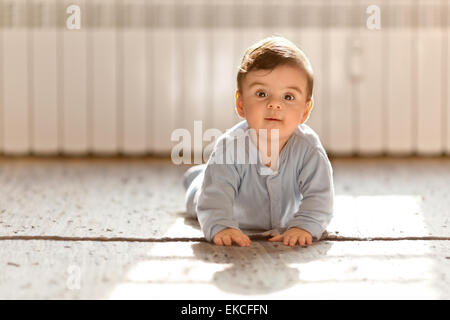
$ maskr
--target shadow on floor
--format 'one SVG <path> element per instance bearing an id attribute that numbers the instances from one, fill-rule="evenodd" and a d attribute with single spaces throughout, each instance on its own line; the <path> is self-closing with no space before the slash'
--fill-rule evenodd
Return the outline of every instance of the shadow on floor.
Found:
<path id="1" fill-rule="evenodd" d="M 289 288 L 299 283 L 300 281 L 298 268 L 289 267 L 289 264 L 296 263 L 306 263 L 324 257 L 332 245 L 330 242 L 318 241 L 314 242 L 312 246 L 302 248 L 298 246 L 293 248 L 285 246 L 281 243 L 274 243 L 263 240 L 260 236 L 258 240 L 252 240 L 251 247 L 240 247 L 236 245 L 230 246 L 217 246 L 208 242 L 201 242 L 193 244 L 192 248 L 195 258 L 205 262 L 220 264 L 231 264 L 226 269 L 216 272 L 211 280 L 221 291 L 245 295 L 264 294 L 268 294 Z M 200 229 L 197 219 L 184 214 L 184 223 L 187 225 L 196 229 Z"/>
<path id="2" fill-rule="evenodd" d="M 306 263 L 326 256 L 327 252 L 333 243 L 325 242 L 316 242 L 311 246 L 307 248 L 297 247 L 293 248 L 285 246 L 281 243 L 271 243 L 267 241 L 253 241 L 251 247 L 239 247 L 235 245 L 229 247 L 221 246 L 217 246 L 210 243 L 196 243 L 192 245 L 193 252 L 195 257 L 205 262 L 225 264 L 230 264 L 229 268 L 216 272 L 211 280 L 218 288 L 225 292 L 245 295 L 264 294 L 268 294 L 286 289 L 298 284 L 301 281 L 299 275 L 302 269 L 290 267 L 289 264 L 294 263 Z"/>

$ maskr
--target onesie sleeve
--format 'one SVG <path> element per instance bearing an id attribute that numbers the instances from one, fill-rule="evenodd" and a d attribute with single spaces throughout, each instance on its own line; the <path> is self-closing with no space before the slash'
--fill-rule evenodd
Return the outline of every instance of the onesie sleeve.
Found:
<path id="1" fill-rule="evenodd" d="M 234 200 L 238 192 L 240 182 L 240 178 L 236 166 L 227 162 L 223 163 L 216 163 L 217 155 L 214 150 L 206 166 L 203 181 L 198 198 L 196 208 L 197 216 L 202 230 L 207 240 L 211 242 L 216 233 L 226 228 L 234 228 L 238 229 L 238 222 L 234 219 L 233 212 L 233 208 Z"/>
<path id="2" fill-rule="evenodd" d="M 319 239 L 331 220 L 333 212 L 334 191 L 333 178 L 333 173 L 331 165 L 325 151 L 321 147 L 316 147 L 308 151 L 306 155 L 301 169 L 298 175 L 297 183 L 300 189 L 300 193 L 302 197 L 299 208 L 287 225 L 288 228 L 297 227 L 308 231 L 314 238 Z"/>

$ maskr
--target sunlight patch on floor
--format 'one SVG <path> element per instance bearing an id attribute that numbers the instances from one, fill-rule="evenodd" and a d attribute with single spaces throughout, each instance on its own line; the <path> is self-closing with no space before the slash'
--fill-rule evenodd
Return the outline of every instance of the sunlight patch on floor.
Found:
<path id="1" fill-rule="evenodd" d="M 189 299 L 193 284 L 196 288 L 205 284 L 209 288 L 215 274 L 230 267 L 230 263 L 214 263 L 196 259 L 191 246 L 184 243 L 168 242 L 161 244 L 157 244 L 145 254 L 148 260 L 140 261 L 129 270 L 120 284 L 114 288 L 109 298 L 114 299 L 133 299 L 131 298 L 156 299 L 162 296 L 170 296 L 171 289 L 176 287 L 178 291 L 171 294 L 177 296 L 182 295 Z M 158 292 L 153 292 L 151 288 L 159 287 Z"/>
<path id="2" fill-rule="evenodd" d="M 177 217 L 175 220 L 164 234 L 163 237 L 177 238 L 181 237 L 185 238 L 192 238 L 203 237 L 203 234 L 199 228 L 200 227 L 194 227 L 188 223 L 192 223 L 191 219 L 187 219 L 183 217 Z"/>
<path id="3" fill-rule="evenodd" d="M 334 216 L 327 230 L 347 235 L 352 235 L 365 238 L 376 236 L 380 237 L 387 236 L 422 236 L 427 235 L 426 225 L 421 206 L 423 200 L 420 196 L 414 195 L 366 195 L 362 196 L 342 195 L 337 195 L 335 199 Z"/>

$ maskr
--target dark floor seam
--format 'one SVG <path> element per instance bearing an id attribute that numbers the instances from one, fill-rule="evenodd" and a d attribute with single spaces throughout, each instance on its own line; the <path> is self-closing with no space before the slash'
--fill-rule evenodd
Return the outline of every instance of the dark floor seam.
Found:
<path id="1" fill-rule="evenodd" d="M 0 241 L 5 240 L 42 240 L 65 241 L 86 241 L 109 242 L 207 242 L 205 238 L 175 237 L 151 238 L 141 238 L 119 237 L 77 237 L 55 236 L 0 236 Z M 356 237 L 330 236 L 320 239 L 320 241 L 391 241 L 414 240 L 426 240 L 449 241 L 450 237 L 439 237 L 435 236 L 417 237 L 370 237 L 360 238 Z M 267 240 L 269 237 L 261 236 L 250 236 L 250 240 Z"/>
<path id="2" fill-rule="evenodd" d="M 169 237 L 159 238 L 140 238 L 118 237 L 77 237 L 55 236 L 0 236 L 0 241 L 3 240 L 42 240 L 65 241 L 87 241 L 110 242 L 196 242 L 207 241 L 203 238 L 191 238 L 185 237 L 173 238 Z"/>

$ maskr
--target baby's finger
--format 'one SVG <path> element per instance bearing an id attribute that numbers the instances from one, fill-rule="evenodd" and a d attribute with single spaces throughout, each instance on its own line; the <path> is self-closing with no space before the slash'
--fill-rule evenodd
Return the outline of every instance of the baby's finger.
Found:
<path id="1" fill-rule="evenodd" d="M 243 237 L 239 235 L 233 235 L 232 238 L 232 240 L 236 243 L 241 246 L 246 246 L 246 242 L 244 238 L 245 237 Z"/>
<path id="2" fill-rule="evenodd" d="M 246 235 L 244 233 L 243 237 L 244 243 L 245 241 L 246 246 L 250 246 L 251 242 L 250 238 Z"/>
<path id="3" fill-rule="evenodd" d="M 305 237 L 301 236 L 299 239 L 299 244 L 302 248 L 305 244 Z"/>
<path id="4" fill-rule="evenodd" d="M 284 236 L 283 240 L 283 244 L 287 246 L 288 244 L 289 246 L 289 243 L 291 236 Z"/>
<path id="5" fill-rule="evenodd" d="M 307 245 L 312 245 L 312 238 L 311 237 L 307 237 L 306 240 Z"/>
<path id="6" fill-rule="evenodd" d="M 271 241 L 278 241 L 278 242 L 283 240 L 283 235 L 277 235 L 273 237 L 267 240 Z"/>
<path id="7" fill-rule="evenodd" d="M 297 236 L 292 236 L 289 241 L 289 245 L 291 246 L 295 246 L 295 245 L 297 242 Z"/>
<path id="8" fill-rule="evenodd" d="M 223 246 L 223 243 L 221 237 L 214 237 L 214 238 L 213 240 L 216 245 Z"/>
<path id="9" fill-rule="evenodd" d="M 232 243 L 231 237 L 228 235 L 224 235 L 222 239 L 224 244 L 227 246 L 230 246 Z"/>

